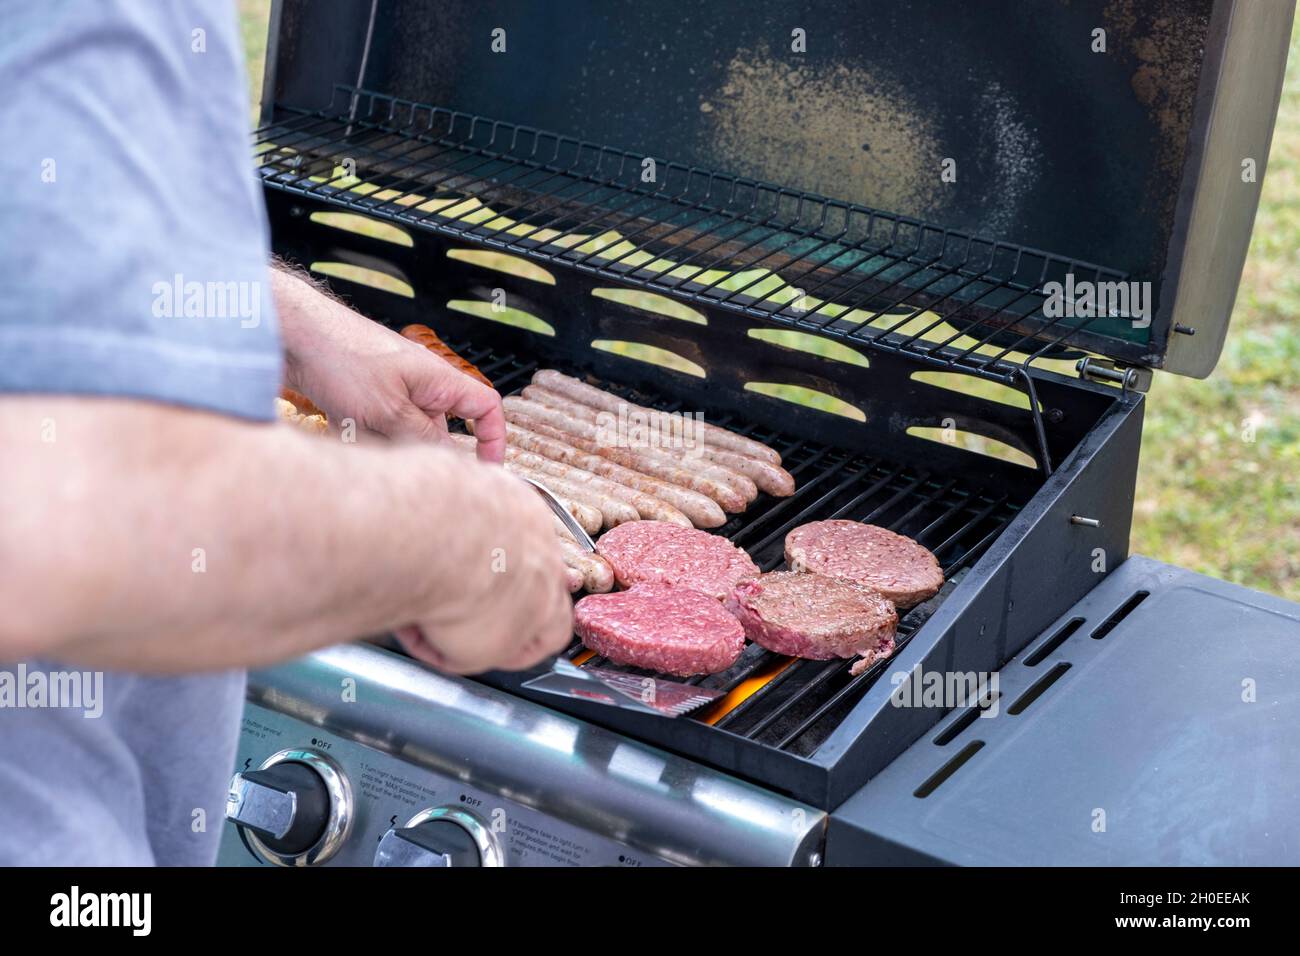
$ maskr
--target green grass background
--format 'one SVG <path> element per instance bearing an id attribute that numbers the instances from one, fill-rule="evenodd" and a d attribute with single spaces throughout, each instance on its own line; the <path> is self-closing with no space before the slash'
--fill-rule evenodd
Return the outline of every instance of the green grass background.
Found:
<path id="1" fill-rule="evenodd" d="M 1300 322 L 1300 88 L 1300 28 L 1291 37 L 1291 55 L 1255 230 L 1223 356 L 1210 379 L 1198 382 L 1158 372 L 1148 400 L 1132 541 L 1133 550 L 1245 585 L 1300 600 Z M 249 73 L 251 113 L 255 118 L 260 91 L 270 0 L 239 0 L 239 11 Z"/>

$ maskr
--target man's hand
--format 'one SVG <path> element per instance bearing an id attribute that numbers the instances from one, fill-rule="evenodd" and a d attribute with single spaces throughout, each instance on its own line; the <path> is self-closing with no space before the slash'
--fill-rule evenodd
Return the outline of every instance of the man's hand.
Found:
<path id="1" fill-rule="evenodd" d="M 453 588 L 439 587 L 416 623 L 393 631 L 410 655 L 452 673 L 474 673 L 493 668 L 512 670 L 525 669 L 562 650 L 572 639 L 572 602 L 563 579 L 563 566 L 550 512 L 532 488 L 503 470 L 480 465 L 466 458 L 464 492 L 475 496 L 466 520 L 439 530 L 458 573 Z"/>
<path id="2" fill-rule="evenodd" d="M 474 421 L 479 458 L 498 463 L 505 457 L 506 431 L 500 395 L 420 346 L 362 316 L 326 294 L 300 274 L 278 267 L 272 269 L 272 287 L 286 353 L 286 384 L 312 399 L 335 424 L 351 418 L 361 430 L 395 439 L 439 441 L 447 436 L 446 413 Z"/>

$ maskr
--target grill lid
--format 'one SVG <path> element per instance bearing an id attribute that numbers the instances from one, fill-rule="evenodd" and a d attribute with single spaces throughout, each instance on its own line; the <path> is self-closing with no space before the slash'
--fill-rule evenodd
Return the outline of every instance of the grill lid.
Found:
<path id="1" fill-rule="evenodd" d="M 684 234 L 705 238 L 685 248 L 698 267 L 775 276 L 711 286 L 698 277 L 639 276 L 627 263 L 463 229 L 467 235 L 539 258 L 567 259 L 667 293 L 988 372 L 1074 349 L 1199 377 L 1209 374 L 1220 354 L 1249 241 L 1281 87 L 1293 5 L 1222 0 L 1095 0 L 1047 5 L 1031 0 L 961 5 L 923 1 L 826 5 L 755 0 L 741 6 L 644 4 L 631 0 L 531 5 L 495 0 L 402 0 L 321 5 L 281 0 L 274 7 L 263 120 L 296 120 L 297 148 L 339 158 L 358 154 L 403 194 L 423 181 L 460 189 L 534 227 L 562 201 L 577 200 L 587 228 L 613 230 L 653 259 Z M 476 163 L 421 171 L 405 137 L 422 137 Z M 922 309 L 944 318 L 950 336 L 920 335 L 904 321 Z M 313 142 L 301 118 L 356 119 Z M 337 83 L 388 95 L 338 98 Z M 510 182 L 538 191 L 540 202 L 504 188 Z M 801 295 L 810 284 L 820 290 L 807 312 Z"/>

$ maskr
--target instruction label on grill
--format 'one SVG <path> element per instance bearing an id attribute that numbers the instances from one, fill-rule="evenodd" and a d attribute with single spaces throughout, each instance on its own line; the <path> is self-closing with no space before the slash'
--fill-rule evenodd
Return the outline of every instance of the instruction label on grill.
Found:
<path id="1" fill-rule="evenodd" d="M 363 764 L 357 783 L 358 789 L 363 796 L 378 800 L 398 801 L 407 804 L 421 804 L 431 801 L 435 795 L 435 791 L 414 781 L 370 764 Z"/>
<path id="2" fill-rule="evenodd" d="M 578 866 L 588 861 L 592 851 L 588 845 L 573 840 L 548 833 L 526 823 L 515 821 L 510 827 L 508 839 L 511 854 L 518 854 L 520 863 L 527 865 L 553 865 Z"/>

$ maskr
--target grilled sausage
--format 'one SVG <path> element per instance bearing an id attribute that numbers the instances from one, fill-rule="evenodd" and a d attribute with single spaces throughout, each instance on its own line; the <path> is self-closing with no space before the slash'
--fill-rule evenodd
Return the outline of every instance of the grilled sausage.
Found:
<path id="1" fill-rule="evenodd" d="M 592 593 L 603 593 L 611 591 L 615 582 L 612 567 L 601 557 L 585 550 L 569 537 L 557 534 L 565 564 L 581 573 L 585 589 Z"/>
<path id="2" fill-rule="evenodd" d="M 583 589 L 584 585 L 584 578 L 581 572 L 566 565 L 565 570 L 565 580 L 569 593 L 575 593 Z"/>
<path id="3" fill-rule="evenodd" d="M 642 519 L 665 521 L 688 527 L 693 524 L 681 511 L 657 497 L 641 492 L 590 472 L 515 446 L 511 444 L 506 451 L 506 463 L 515 463 L 546 475 L 561 478 L 588 487 L 592 493 L 601 497 L 609 497 L 633 506 Z"/>
<path id="4" fill-rule="evenodd" d="M 523 399 L 549 409 L 547 423 L 614 448 L 680 462 L 689 466 L 692 473 L 721 482 L 743 497 L 748 504 L 759 494 L 755 482 L 739 472 L 699 458 L 692 458 L 686 449 L 663 448 L 653 445 L 642 448 L 627 444 L 628 436 L 618 435 L 611 437 L 606 431 L 611 413 L 599 411 L 538 386 L 530 385 L 523 390 Z M 541 408 L 532 410 L 540 418 L 543 414 Z M 559 413 L 557 418 L 549 412 Z"/>
<path id="5" fill-rule="evenodd" d="M 403 328 L 400 333 L 403 337 L 422 345 L 446 361 L 455 368 L 493 389 L 493 383 L 471 363 L 464 359 L 444 343 L 434 331 L 426 325 L 412 324 Z"/>
<path id="6" fill-rule="evenodd" d="M 543 481 L 557 498 L 566 511 L 575 518 L 581 527 L 590 534 L 597 534 L 605 524 L 605 517 L 602 511 L 588 502 L 577 500 L 563 494 L 551 484 L 542 479 L 547 476 L 529 474 L 536 480 Z M 474 455 L 475 440 L 471 436 L 460 434 L 451 434 L 449 437 L 455 447 Z"/>
<path id="7" fill-rule="evenodd" d="M 510 397 L 504 400 L 506 418 L 541 434 L 567 441 L 575 447 L 603 457 L 629 468 L 708 495 L 728 513 L 741 513 L 749 503 L 747 497 L 724 482 L 684 467 L 670 457 L 645 450 L 631 450 L 614 447 L 597 440 L 597 427 L 570 419 L 565 414 L 522 398 Z"/>
<path id="8" fill-rule="evenodd" d="M 656 449 L 681 461 L 692 461 L 701 456 L 734 476 L 743 476 L 763 491 L 777 497 L 785 497 L 793 494 L 795 486 L 793 476 L 779 465 L 725 449 L 709 447 L 706 437 L 697 449 L 668 446 Z M 603 412 L 539 385 L 529 385 L 522 390 L 523 397 L 571 415 L 575 418 L 591 424 L 599 424 Z"/>
<path id="9" fill-rule="evenodd" d="M 533 479 L 543 484 L 559 498 L 581 505 L 589 512 L 594 512 L 596 517 L 596 528 L 591 528 L 579 518 L 579 522 L 588 533 L 595 533 L 601 526 L 612 527 L 625 522 L 640 520 L 640 514 L 632 505 L 609 496 L 602 496 L 583 485 L 527 466 L 517 461 L 507 461 L 506 466 L 507 470 Z"/>
<path id="10" fill-rule="evenodd" d="M 533 377 L 533 383 L 595 408 L 617 413 L 620 406 L 641 411 L 652 410 L 628 402 L 617 396 L 555 370 L 544 369 L 536 372 Z M 715 447 L 724 448 L 777 465 L 781 465 L 781 457 L 775 450 L 766 445 L 716 425 L 704 423 L 704 433 Z"/>
<path id="11" fill-rule="evenodd" d="M 563 437 L 558 438 L 538 433 L 515 423 L 507 423 L 507 434 L 510 445 L 572 467 L 584 470 L 603 478 L 660 500 L 677 509 L 695 526 L 701 528 L 713 528 L 726 524 L 726 516 L 716 502 L 701 493 L 647 476 L 597 455 L 576 448 Z"/>
<path id="12" fill-rule="evenodd" d="M 309 417 L 316 416 L 325 417 L 325 413 L 308 398 L 303 394 L 283 386 L 280 391 L 280 398 L 292 404 L 299 414 Z"/>

